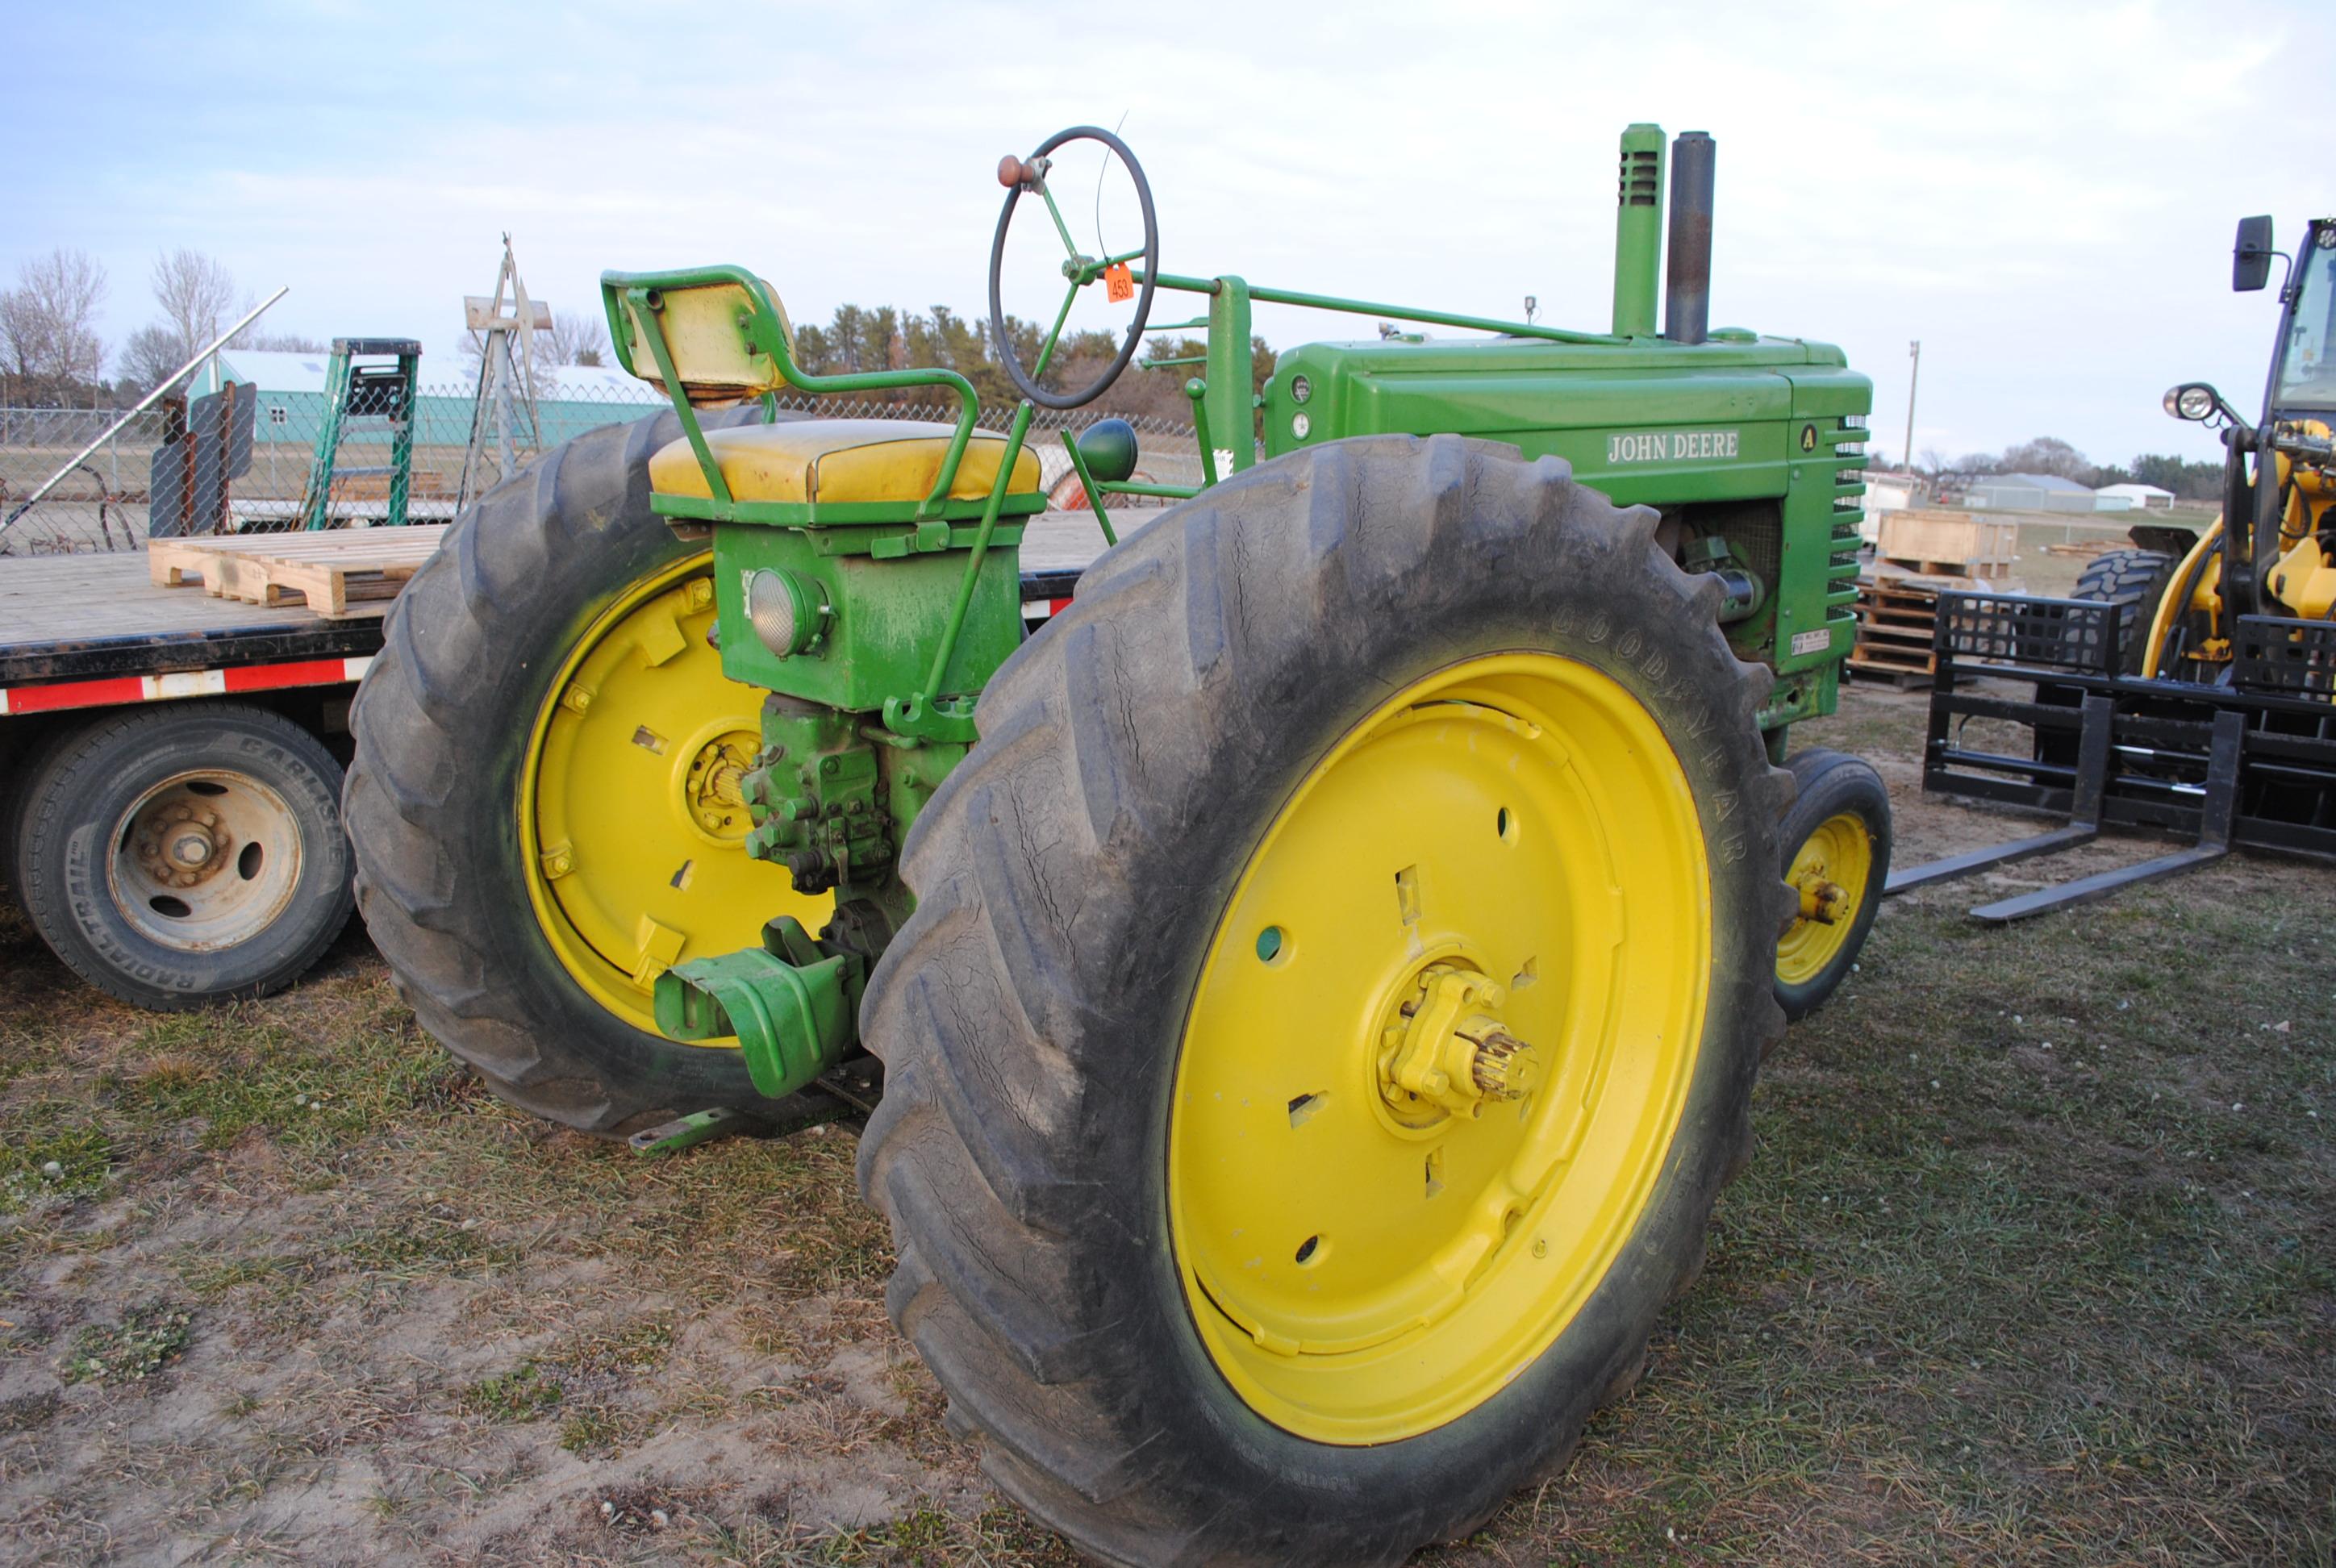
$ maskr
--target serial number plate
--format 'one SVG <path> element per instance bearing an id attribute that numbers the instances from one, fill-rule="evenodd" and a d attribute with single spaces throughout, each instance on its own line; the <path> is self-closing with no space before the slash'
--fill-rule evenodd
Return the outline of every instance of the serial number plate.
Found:
<path id="1" fill-rule="evenodd" d="M 1611 464 L 1737 458 L 1739 454 L 1739 432 L 1736 430 L 1709 430 L 1610 434 L 1606 460 Z"/>
<path id="2" fill-rule="evenodd" d="M 1829 628 L 1795 633 L 1790 640 L 1790 653 L 1794 656 L 1826 651 L 1830 647 L 1833 635 Z"/>

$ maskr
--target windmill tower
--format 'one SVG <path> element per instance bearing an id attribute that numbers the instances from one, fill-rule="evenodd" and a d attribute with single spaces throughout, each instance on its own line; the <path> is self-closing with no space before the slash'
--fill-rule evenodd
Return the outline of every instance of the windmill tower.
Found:
<path id="1" fill-rule="evenodd" d="M 517 266 L 508 231 L 492 297 L 465 297 L 466 327 L 482 337 L 482 354 L 470 434 L 457 496 L 458 512 L 472 494 L 515 472 L 522 452 L 531 455 L 540 444 L 536 407 L 534 332 L 550 332 L 553 319 L 548 304 L 530 298 Z M 492 447 L 498 465 L 492 479 L 487 472 L 487 453 Z"/>

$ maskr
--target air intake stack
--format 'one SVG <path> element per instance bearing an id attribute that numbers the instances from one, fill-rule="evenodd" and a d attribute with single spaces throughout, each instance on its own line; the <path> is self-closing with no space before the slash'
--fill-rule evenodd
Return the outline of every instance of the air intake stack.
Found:
<path id="1" fill-rule="evenodd" d="M 1708 336 L 1715 175 L 1715 142 L 1706 131 L 1686 131 L 1675 140 L 1671 151 L 1668 278 L 1666 287 L 1664 336 L 1671 341 L 1689 345 L 1703 343 Z"/>
<path id="2" fill-rule="evenodd" d="M 1612 328 L 1617 336 L 1652 336 L 1655 333 L 1661 238 L 1660 220 L 1663 178 L 1663 133 L 1660 126 L 1638 122 L 1627 128 L 1621 140 Z"/>

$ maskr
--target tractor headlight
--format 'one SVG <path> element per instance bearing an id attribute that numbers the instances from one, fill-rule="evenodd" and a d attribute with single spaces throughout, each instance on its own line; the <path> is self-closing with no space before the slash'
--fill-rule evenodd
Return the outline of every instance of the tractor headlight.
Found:
<path id="1" fill-rule="evenodd" d="M 789 571 L 765 568 L 750 571 L 745 579 L 745 606 L 746 618 L 756 637 L 775 657 L 785 658 L 803 652 L 823 631 L 829 610 L 816 585 Z"/>
<path id="2" fill-rule="evenodd" d="M 2217 398 L 2212 387 L 2202 384 L 2185 384 L 2171 389 L 2165 395 L 2163 405 L 2169 415 L 2189 421 L 2204 421 L 2215 412 Z"/>

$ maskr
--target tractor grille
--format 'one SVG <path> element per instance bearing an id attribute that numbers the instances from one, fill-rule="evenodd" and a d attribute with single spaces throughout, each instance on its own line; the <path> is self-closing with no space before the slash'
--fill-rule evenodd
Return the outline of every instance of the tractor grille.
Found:
<path id="1" fill-rule="evenodd" d="M 2240 617 L 2234 643 L 2235 684 L 2240 689 L 2336 700 L 2336 622 L 2268 617 Z"/>

